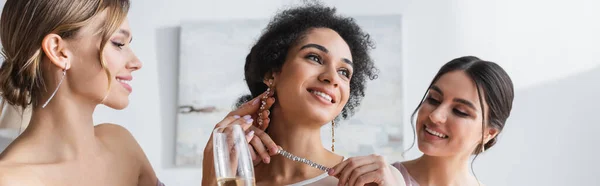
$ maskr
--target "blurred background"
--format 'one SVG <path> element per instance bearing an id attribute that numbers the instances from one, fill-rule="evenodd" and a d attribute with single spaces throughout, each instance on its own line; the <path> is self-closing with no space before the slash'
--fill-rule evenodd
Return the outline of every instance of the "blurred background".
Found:
<path id="1" fill-rule="evenodd" d="M 349 16 L 402 15 L 402 61 L 403 103 L 402 109 L 403 147 L 409 147 L 412 142 L 413 135 L 409 120 L 410 113 L 417 105 L 431 80 L 441 65 L 454 58 L 467 55 L 474 55 L 483 59 L 499 63 L 511 76 L 516 89 L 512 113 L 495 147 L 478 157 L 474 163 L 474 170 L 479 179 L 488 186 L 521 185 L 600 185 L 600 179 L 595 168 L 600 167 L 598 140 L 595 135 L 600 129 L 600 117 L 596 116 L 600 109 L 600 0 L 549 1 L 538 0 L 324 0 L 325 4 L 337 7 L 339 12 Z M 130 106 L 124 110 L 117 111 L 101 106 L 95 114 L 95 123 L 111 122 L 122 125 L 131 131 L 145 151 L 159 178 L 167 185 L 200 185 L 201 169 L 175 166 L 175 148 L 179 74 L 179 30 L 182 22 L 195 21 L 254 19 L 269 19 L 279 9 L 299 2 L 288 0 L 221 0 L 217 1 L 199 0 L 133 0 L 129 18 L 134 37 L 132 47 L 145 66 L 134 74 L 135 78 L 131 83 L 135 90 L 130 98 Z M 18 130 L 20 118 L 1 116 L 12 125 L 1 125 L 0 140 L 15 137 L 10 131 Z M 421 153 L 414 147 L 408 154 L 408 159 L 418 157 Z"/>

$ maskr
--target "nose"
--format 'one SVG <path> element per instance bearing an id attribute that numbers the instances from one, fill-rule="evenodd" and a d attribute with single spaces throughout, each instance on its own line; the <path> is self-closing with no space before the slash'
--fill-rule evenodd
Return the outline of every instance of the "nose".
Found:
<path id="1" fill-rule="evenodd" d="M 134 54 L 132 54 L 132 58 L 127 64 L 126 68 L 132 71 L 136 71 L 142 68 L 143 65 L 142 64 L 138 57 Z"/>
<path id="2" fill-rule="evenodd" d="M 340 80 L 338 76 L 335 68 L 331 67 L 326 67 L 328 68 L 323 68 L 325 69 L 319 76 L 319 81 L 331 84 L 336 88 L 339 86 L 339 82 Z"/>
<path id="3" fill-rule="evenodd" d="M 445 112 L 444 111 L 443 107 L 440 105 L 432 111 L 429 115 L 430 120 L 435 124 L 439 124 L 438 125 L 445 123 L 447 119 L 447 116 Z"/>

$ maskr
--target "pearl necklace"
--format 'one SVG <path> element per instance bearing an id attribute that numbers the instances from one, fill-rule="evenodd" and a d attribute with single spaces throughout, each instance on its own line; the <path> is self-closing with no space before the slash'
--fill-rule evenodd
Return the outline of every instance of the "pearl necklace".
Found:
<path id="1" fill-rule="evenodd" d="M 288 159 L 306 164 L 312 167 L 319 169 L 323 171 L 327 172 L 332 168 L 327 167 L 311 161 L 307 159 L 299 157 L 288 152 L 282 149 L 280 149 L 276 152 L 279 154 Z"/>

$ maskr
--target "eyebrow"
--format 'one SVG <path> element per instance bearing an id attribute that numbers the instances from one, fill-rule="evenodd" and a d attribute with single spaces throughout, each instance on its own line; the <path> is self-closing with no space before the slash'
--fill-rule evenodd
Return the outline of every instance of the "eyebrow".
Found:
<path id="1" fill-rule="evenodd" d="M 127 30 L 121 29 L 120 28 L 118 32 L 126 36 L 127 37 L 131 37 L 130 41 L 129 41 L 130 43 L 133 39 L 133 37 L 132 37 L 130 32 Z"/>
<path id="2" fill-rule="evenodd" d="M 474 106 L 474 104 L 467 100 L 460 98 L 454 98 L 453 101 L 456 102 L 463 104 L 475 110 L 479 110 Z M 443 96 L 443 93 L 440 88 L 435 85 L 432 85 L 430 89 L 431 89 L 437 92 L 442 96 Z"/>
<path id="3" fill-rule="evenodd" d="M 310 43 L 311 44 L 307 44 L 301 47 L 300 50 L 302 50 L 308 48 L 314 48 L 319 50 L 325 53 L 329 53 L 329 50 L 323 46 L 321 45 Z M 342 61 L 350 65 L 353 65 L 353 62 L 350 60 L 346 58 L 342 58 Z"/>

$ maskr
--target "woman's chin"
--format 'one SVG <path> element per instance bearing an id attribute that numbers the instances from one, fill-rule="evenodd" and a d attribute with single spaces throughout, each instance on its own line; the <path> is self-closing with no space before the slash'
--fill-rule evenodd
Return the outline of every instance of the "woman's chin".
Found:
<path id="1" fill-rule="evenodd" d="M 117 110 L 121 110 L 125 109 L 128 105 L 129 104 L 129 100 L 127 99 L 123 99 L 125 100 L 113 100 L 107 101 L 104 103 L 103 104 L 108 107 Z"/>

